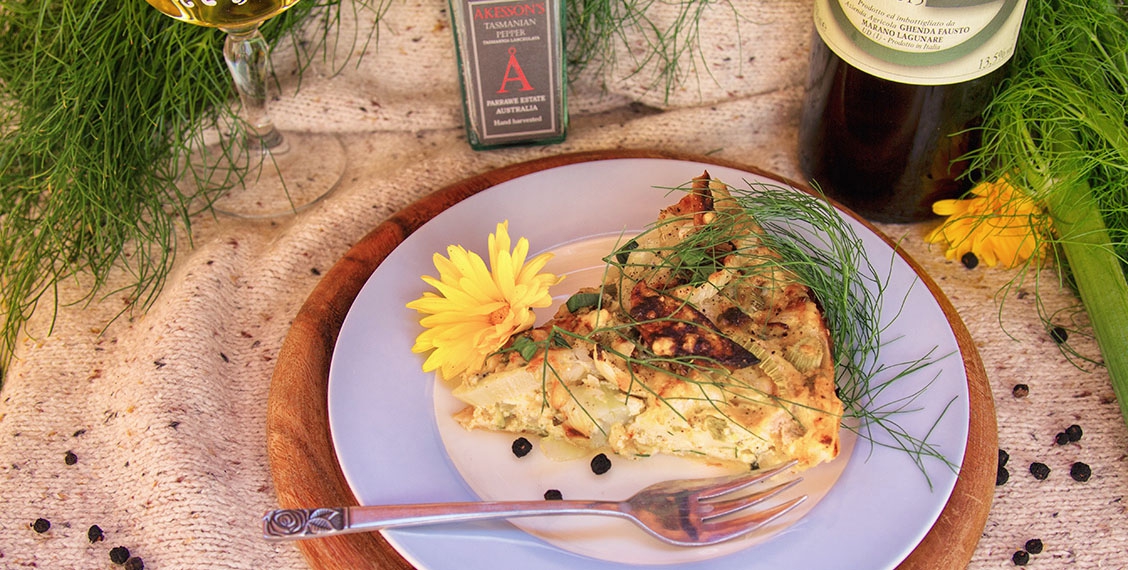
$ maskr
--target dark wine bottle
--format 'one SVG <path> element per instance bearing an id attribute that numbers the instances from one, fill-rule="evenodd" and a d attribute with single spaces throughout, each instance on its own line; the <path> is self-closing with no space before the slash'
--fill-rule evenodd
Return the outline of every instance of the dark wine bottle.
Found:
<path id="1" fill-rule="evenodd" d="M 815 6 L 816 33 L 812 37 L 809 77 L 800 123 L 799 160 L 805 175 L 828 195 L 867 219 L 882 222 L 912 222 L 930 218 L 934 201 L 960 196 L 971 184 L 962 156 L 979 145 L 977 124 L 996 87 L 1005 75 L 1025 3 L 1011 0 L 964 0 L 904 2 L 876 0 L 817 0 Z M 971 6 L 976 12 L 970 21 L 961 20 L 961 11 Z M 997 38 L 1008 29 L 1014 36 Z"/>

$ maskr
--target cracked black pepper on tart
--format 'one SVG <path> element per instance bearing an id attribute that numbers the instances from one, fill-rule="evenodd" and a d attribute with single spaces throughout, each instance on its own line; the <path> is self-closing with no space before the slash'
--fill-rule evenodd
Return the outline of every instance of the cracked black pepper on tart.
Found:
<path id="1" fill-rule="evenodd" d="M 484 370 L 455 378 L 453 394 L 469 405 L 454 416 L 465 428 L 504 431 L 565 441 L 581 448 L 610 451 L 629 457 L 669 454 L 764 466 L 795 459 L 803 469 L 834 458 L 839 450 L 839 428 L 844 406 L 835 394 L 835 371 L 829 336 L 819 304 L 808 287 L 787 270 L 780 255 L 764 244 L 762 230 L 729 193 L 725 185 L 703 174 L 681 200 L 661 211 L 655 224 L 609 256 L 602 287 L 581 289 L 546 324 L 513 337 L 506 348 L 488 357 Z"/>

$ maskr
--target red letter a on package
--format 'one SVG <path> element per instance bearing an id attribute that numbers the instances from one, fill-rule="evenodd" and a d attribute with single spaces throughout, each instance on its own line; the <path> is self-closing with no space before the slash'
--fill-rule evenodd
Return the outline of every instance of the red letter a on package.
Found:
<path id="1" fill-rule="evenodd" d="M 535 89 L 529 83 L 516 57 L 516 50 L 513 46 L 508 49 L 509 58 L 502 84 L 497 93 L 506 93 L 508 84 L 515 81 L 521 83 L 520 91 L 530 91 Z"/>

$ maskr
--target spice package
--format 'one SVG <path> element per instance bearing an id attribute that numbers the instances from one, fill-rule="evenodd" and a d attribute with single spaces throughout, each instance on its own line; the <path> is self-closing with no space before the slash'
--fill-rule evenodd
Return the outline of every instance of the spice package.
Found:
<path id="1" fill-rule="evenodd" d="M 563 0 L 450 0 L 450 6 L 459 71 L 468 141 L 476 151 L 518 144 L 549 144 L 564 141 L 568 122 L 566 102 L 566 70 L 563 42 Z"/>

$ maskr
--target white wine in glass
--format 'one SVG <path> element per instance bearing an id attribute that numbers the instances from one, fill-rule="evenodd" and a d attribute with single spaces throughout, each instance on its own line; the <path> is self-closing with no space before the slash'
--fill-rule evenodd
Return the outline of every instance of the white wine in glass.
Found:
<path id="1" fill-rule="evenodd" d="M 154 7 L 169 16 L 190 23 L 224 29 L 230 28 L 235 29 L 254 26 L 280 13 L 295 4 L 298 0 L 215 0 L 146 0 Z"/>
<path id="2" fill-rule="evenodd" d="M 339 139 L 331 134 L 297 133 L 279 133 L 268 114 L 266 81 L 269 46 L 259 31 L 259 24 L 296 4 L 300 0 L 145 0 L 151 5 L 170 17 L 193 24 L 217 28 L 226 33 L 224 56 L 242 102 L 242 115 L 248 129 L 243 143 L 207 149 L 191 161 L 196 180 L 208 181 L 218 176 L 229 186 L 232 172 L 245 172 L 236 183 L 213 203 L 216 211 L 240 217 L 265 218 L 291 214 L 316 203 L 336 186 L 345 167 L 345 151 Z"/>

